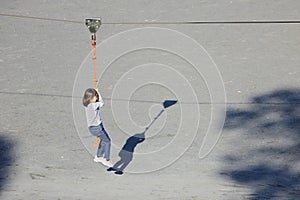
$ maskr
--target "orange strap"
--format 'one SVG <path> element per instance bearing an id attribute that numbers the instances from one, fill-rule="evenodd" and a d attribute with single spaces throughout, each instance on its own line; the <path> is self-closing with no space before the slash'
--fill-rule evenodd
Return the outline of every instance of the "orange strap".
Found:
<path id="1" fill-rule="evenodd" d="M 97 86 L 97 82 L 96 69 L 96 42 L 94 38 L 92 38 L 92 53 L 93 53 L 92 57 L 94 64 L 94 87 L 96 90 Z M 96 137 L 96 140 L 94 144 L 96 148 L 98 148 L 101 140 L 100 137 Z"/>
<path id="2" fill-rule="evenodd" d="M 96 90 L 97 86 L 97 82 L 96 69 L 96 42 L 93 38 L 92 40 L 92 51 L 93 55 L 92 58 L 94 62 L 94 87 Z"/>
<path id="3" fill-rule="evenodd" d="M 98 148 L 101 141 L 100 137 L 96 137 L 96 140 L 94 144 L 95 147 Z"/>

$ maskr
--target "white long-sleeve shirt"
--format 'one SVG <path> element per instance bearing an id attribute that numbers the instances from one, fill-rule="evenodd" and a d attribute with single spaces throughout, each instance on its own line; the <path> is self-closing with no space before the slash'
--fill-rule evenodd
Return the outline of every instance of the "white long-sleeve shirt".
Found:
<path id="1" fill-rule="evenodd" d="M 100 94 L 99 95 L 99 102 L 91 103 L 86 107 L 85 106 L 86 117 L 87 119 L 87 123 L 88 127 L 93 126 L 97 126 L 102 123 L 101 117 L 100 114 L 100 109 L 104 104 L 104 102 Z"/>

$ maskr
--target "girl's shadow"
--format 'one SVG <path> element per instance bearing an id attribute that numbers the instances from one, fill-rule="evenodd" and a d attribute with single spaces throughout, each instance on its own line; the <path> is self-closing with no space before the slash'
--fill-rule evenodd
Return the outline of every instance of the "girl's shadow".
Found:
<path id="1" fill-rule="evenodd" d="M 133 157 L 134 150 L 137 145 L 137 144 L 142 143 L 145 139 L 145 132 L 141 133 L 139 133 L 132 136 L 128 138 L 126 142 L 120 152 L 119 151 L 120 160 L 116 162 L 112 168 L 113 168 L 113 170 L 109 170 L 110 168 L 107 170 L 112 171 L 117 171 L 114 173 L 118 174 L 122 174 L 122 172 L 128 165 L 131 161 L 132 161 Z"/>
<path id="2" fill-rule="evenodd" d="M 120 159 L 120 160 L 115 163 L 113 167 L 108 168 L 107 171 L 115 171 L 115 174 L 119 174 L 119 175 L 123 174 L 123 171 L 133 159 L 133 155 L 135 147 L 140 143 L 142 143 L 145 139 L 145 133 L 161 115 L 165 110 L 167 108 L 177 103 L 177 101 L 171 100 L 167 100 L 163 102 L 163 108 L 158 114 L 152 121 L 145 129 L 144 132 L 136 134 L 130 137 L 126 140 L 126 142 L 119 153 Z"/>

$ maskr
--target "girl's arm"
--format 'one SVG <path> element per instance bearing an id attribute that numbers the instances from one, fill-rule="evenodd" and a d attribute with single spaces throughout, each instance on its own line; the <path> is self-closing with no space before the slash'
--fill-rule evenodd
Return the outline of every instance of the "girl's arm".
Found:
<path id="1" fill-rule="evenodd" d="M 102 107 L 104 104 L 104 102 L 99 92 L 98 91 L 99 97 L 99 102 L 98 102 L 100 107 Z"/>
<path id="2" fill-rule="evenodd" d="M 96 104 L 96 108 L 101 107 L 104 105 L 104 102 L 102 98 L 98 89 L 98 87 L 96 90 L 98 94 L 99 98 L 98 100 L 100 101 L 95 103 Z"/>

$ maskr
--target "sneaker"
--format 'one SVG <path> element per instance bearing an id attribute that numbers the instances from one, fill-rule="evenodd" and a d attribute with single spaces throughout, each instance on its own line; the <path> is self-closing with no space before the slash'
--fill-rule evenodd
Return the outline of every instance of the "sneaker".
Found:
<path id="1" fill-rule="evenodd" d="M 102 157 L 97 157 L 97 155 L 95 155 L 94 160 L 94 162 L 100 163 L 98 162 L 102 163 L 105 159 Z"/>
<path id="2" fill-rule="evenodd" d="M 102 164 L 108 167 L 112 167 L 114 165 L 109 161 L 108 161 L 105 159 L 103 159 Z"/>

